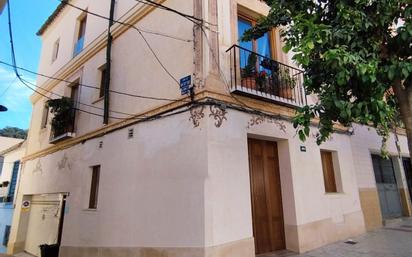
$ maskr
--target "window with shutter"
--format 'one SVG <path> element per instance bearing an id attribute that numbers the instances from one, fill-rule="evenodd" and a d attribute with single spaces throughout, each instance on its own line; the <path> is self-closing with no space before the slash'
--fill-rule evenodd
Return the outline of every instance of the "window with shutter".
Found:
<path id="1" fill-rule="evenodd" d="M 327 193 L 336 193 L 337 191 L 336 181 L 335 176 L 335 172 L 333 164 L 333 159 L 332 152 L 328 151 L 321 151 L 321 156 L 323 173 L 324 177 L 325 191 Z"/>

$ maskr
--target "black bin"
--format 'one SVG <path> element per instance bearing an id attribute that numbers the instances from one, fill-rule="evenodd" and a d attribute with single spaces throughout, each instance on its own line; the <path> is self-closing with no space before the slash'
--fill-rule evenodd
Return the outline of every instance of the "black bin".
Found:
<path id="1" fill-rule="evenodd" d="M 41 257 L 58 257 L 59 253 L 59 245 L 57 244 L 53 244 L 47 245 L 49 244 L 43 244 L 38 247 L 40 247 Z"/>

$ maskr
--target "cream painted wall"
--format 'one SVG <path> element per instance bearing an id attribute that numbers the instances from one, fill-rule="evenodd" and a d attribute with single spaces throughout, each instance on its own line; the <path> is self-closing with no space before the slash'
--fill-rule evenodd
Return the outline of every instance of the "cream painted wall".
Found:
<path id="1" fill-rule="evenodd" d="M 165 73 L 148 48 L 137 31 L 130 29 L 114 40 L 112 51 L 112 66 L 111 89 L 126 93 L 163 98 L 176 99 L 181 97 L 178 84 Z M 56 20 L 46 31 L 42 38 L 43 45 L 39 72 L 51 75 L 66 68 L 77 61 L 93 47 L 95 39 L 106 30 L 107 22 L 88 14 L 87 22 L 85 48 L 78 57 L 72 59 L 74 32 L 76 28 L 76 19 L 80 15 L 80 11 L 67 6 Z M 193 59 L 193 42 L 184 42 L 160 36 L 144 33 L 146 38 L 161 61 L 175 78 L 179 79 L 194 72 Z M 136 26 L 152 31 L 159 31 L 191 40 L 193 36 L 193 24 L 179 16 L 165 11 L 156 9 L 138 22 Z M 80 86 L 80 103 L 92 105 L 97 108 L 90 107 L 80 104 L 78 108 L 97 115 L 90 114 L 83 112 L 77 112 L 77 118 L 76 135 L 82 135 L 103 126 L 102 122 L 103 106 L 103 101 L 98 99 L 98 90 Z M 110 108 L 111 110 L 129 114 L 137 114 L 171 102 L 129 97 L 111 93 Z M 41 99 L 34 103 L 33 110 L 28 153 L 32 153 L 49 146 L 50 125 L 45 129 L 40 128 L 45 100 Z M 105 62 L 105 49 L 102 49 L 66 79 L 72 81 L 79 78 L 82 84 L 99 87 L 101 76 L 99 69 Z M 97 13 L 104 13 L 103 5 L 108 7 L 109 0 L 106 5 L 92 1 L 73 1 L 73 4 Z M 184 6 L 179 0 L 169 0 L 167 5 L 187 13 L 193 12 L 192 4 L 188 1 Z M 136 1 L 119 1 L 116 10 L 116 16 L 122 17 Z M 70 90 L 67 83 L 63 82 L 54 87 L 53 92 L 61 95 L 70 96 Z M 59 58 L 52 64 L 51 59 L 52 47 L 56 39 L 60 38 Z M 129 115 L 111 112 L 111 123 Z M 50 83 L 42 77 L 38 77 L 39 86 Z M 136 5 L 136 12 L 142 9 L 142 5 Z M 53 99 L 59 96 L 49 94 Z M 167 30 L 163 29 L 167 23 Z"/>
<path id="2" fill-rule="evenodd" d="M 253 236 L 252 228 L 247 138 L 251 137 L 261 139 L 277 141 L 280 154 L 280 165 L 285 225 L 301 225 L 330 218 L 336 224 L 343 223 L 344 215 L 361 211 L 349 135 L 334 134 L 333 139 L 319 146 L 316 145 L 315 141 L 312 137 L 305 143 L 300 142 L 291 123 L 283 120 L 282 124 L 286 127 L 286 132 L 281 131 L 276 124 L 265 122 L 247 129 L 248 123 L 252 116 L 234 111 L 228 111 L 227 117 L 228 121 L 223 123 L 222 128 L 217 128 L 210 122 L 208 132 L 208 158 L 209 162 L 208 177 L 205 190 L 206 218 L 206 245 L 216 245 Z M 341 180 L 344 192 L 336 194 L 325 194 L 323 175 L 320 156 L 320 149 L 335 151 L 338 157 Z M 307 152 L 300 152 L 300 145 L 306 146 Z"/>
<path id="3" fill-rule="evenodd" d="M 371 153 L 380 154 L 381 145 L 382 139 L 377 134 L 374 128 L 354 124 L 354 134 L 351 138 L 352 151 L 358 184 L 358 188 L 375 188 L 376 186 L 372 162 Z M 387 150 L 391 156 L 398 156 L 398 151 L 395 142 L 395 137 L 392 132 L 387 144 Z M 402 156 L 409 157 L 409 153 L 406 136 L 398 135 L 401 154 Z"/>
<path id="4" fill-rule="evenodd" d="M 202 126 L 194 129 L 187 113 L 134 126 L 134 138 L 127 139 L 128 130 L 124 129 L 70 148 L 26 163 L 22 180 L 21 195 L 27 195 L 47 193 L 70 192 L 67 201 L 67 212 L 65 219 L 62 246 L 108 246 L 129 247 L 133 246 L 190 247 L 202 246 L 204 241 L 204 181 L 207 174 L 207 157 L 206 128 Z M 101 164 L 98 210 L 88 210 L 87 206 L 90 189 L 90 166 Z M 24 232 L 15 241 L 20 242 L 24 240 Z M 103 141 L 103 149 L 98 149 L 99 141 Z"/>

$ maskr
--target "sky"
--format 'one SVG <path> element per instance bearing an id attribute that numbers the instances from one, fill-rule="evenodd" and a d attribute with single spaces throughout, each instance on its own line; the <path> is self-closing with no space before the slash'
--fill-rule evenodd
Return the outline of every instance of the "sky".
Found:
<path id="1" fill-rule="evenodd" d="M 13 35 L 17 66 L 23 67 L 34 71 L 38 71 L 38 66 L 41 47 L 41 42 L 40 37 L 36 36 L 36 33 L 43 23 L 59 4 L 59 0 L 10 0 L 11 14 L 11 22 L 13 30 Z M 0 112 L 0 129 L 7 126 L 17 127 L 28 130 L 31 117 L 31 104 L 29 97 L 32 93 L 32 91 L 19 82 L 16 78 L 12 69 L 0 63 L 0 104 L 8 108 L 8 112 Z M 11 63 L 10 41 L 8 31 L 7 5 L 0 15 L 0 60 L 4 62 Z M 34 83 L 36 80 L 36 76 L 22 72 L 21 74 L 23 78 Z"/>

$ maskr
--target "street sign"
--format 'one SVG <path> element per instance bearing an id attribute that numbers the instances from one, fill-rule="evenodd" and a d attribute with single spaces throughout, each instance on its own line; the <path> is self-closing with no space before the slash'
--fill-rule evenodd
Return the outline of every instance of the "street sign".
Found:
<path id="1" fill-rule="evenodd" d="M 192 83 L 191 75 L 185 77 L 181 79 L 180 80 L 180 86 L 181 94 L 184 95 L 188 94 L 190 91 L 190 87 Z"/>

